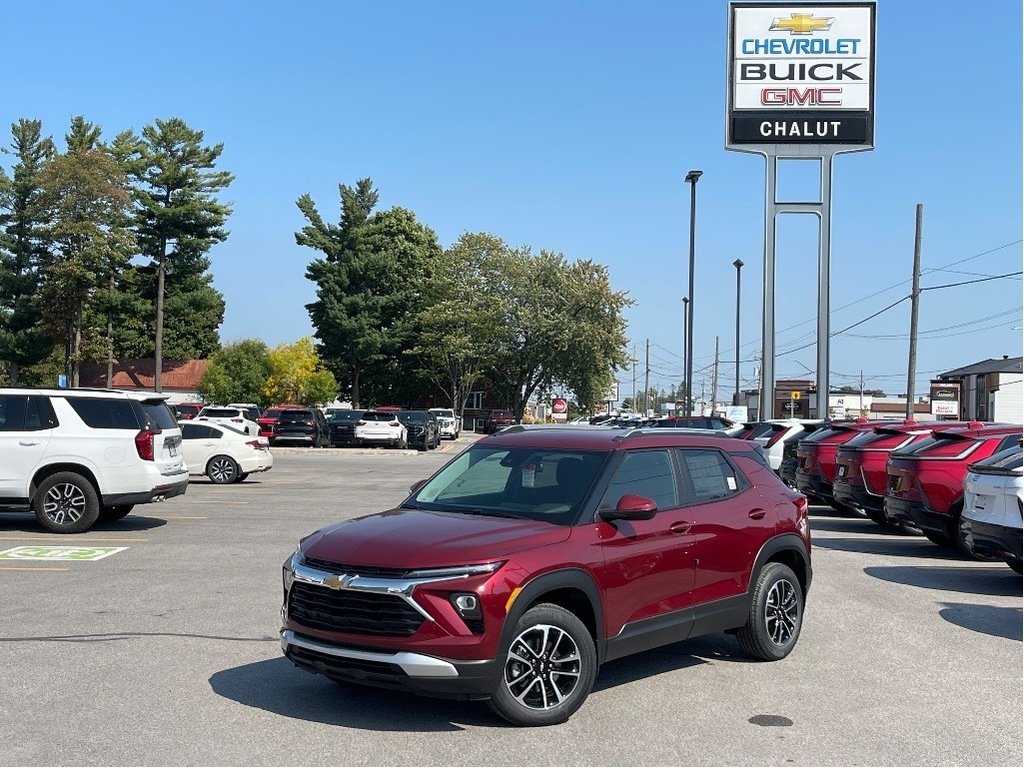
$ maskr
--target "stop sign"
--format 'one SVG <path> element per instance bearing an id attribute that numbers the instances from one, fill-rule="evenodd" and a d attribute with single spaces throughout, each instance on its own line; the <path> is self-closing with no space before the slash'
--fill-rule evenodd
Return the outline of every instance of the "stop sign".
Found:
<path id="1" fill-rule="evenodd" d="M 553 413 L 560 414 L 566 413 L 567 409 L 567 400 L 560 398 L 555 398 L 552 402 L 552 409 Z"/>

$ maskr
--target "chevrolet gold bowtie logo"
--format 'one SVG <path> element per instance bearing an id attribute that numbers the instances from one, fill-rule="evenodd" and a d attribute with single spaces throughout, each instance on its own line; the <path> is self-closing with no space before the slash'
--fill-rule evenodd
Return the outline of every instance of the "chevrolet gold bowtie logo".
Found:
<path id="1" fill-rule="evenodd" d="M 322 580 L 323 585 L 331 589 L 336 590 L 347 589 L 351 584 L 355 577 L 354 575 L 342 574 L 344 575 L 332 575 L 325 578 Z"/>
<path id="2" fill-rule="evenodd" d="M 775 18 L 769 31 L 789 31 L 791 35 L 807 35 L 817 31 L 828 31 L 835 17 L 816 17 L 811 14 L 792 13 L 790 18 Z"/>

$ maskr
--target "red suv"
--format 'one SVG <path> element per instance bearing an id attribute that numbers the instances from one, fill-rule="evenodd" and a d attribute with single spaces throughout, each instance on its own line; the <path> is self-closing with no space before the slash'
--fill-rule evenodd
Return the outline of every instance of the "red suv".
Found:
<path id="1" fill-rule="evenodd" d="M 839 446 L 836 452 L 836 469 L 832 491 L 836 501 L 863 510 L 867 517 L 882 526 L 889 526 L 884 510 L 884 500 L 887 481 L 886 466 L 891 451 L 906 449 L 913 444 L 930 437 L 934 429 L 948 430 L 968 426 L 960 422 L 920 422 L 910 419 L 899 422 L 877 426 L 873 430 L 861 432 L 845 443 Z M 979 422 L 972 422 L 972 426 L 979 427 L 983 425 Z"/>
<path id="2" fill-rule="evenodd" d="M 343 521 L 304 538 L 283 567 L 282 649 L 297 666 L 333 679 L 407 690 L 428 695 L 488 700 L 498 714 L 518 725 L 546 725 L 564 721 L 585 702 L 601 663 L 705 633 L 732 631 L 747 654 L 764 661 L 785 658 L 797 643 L 812 571 L 806 499 L 783 485 L 750 442 L 671 429 L 620 430 L 513 427 L 479 440 L 428 479 L 414 484 L 412 494 L 394 510 Z"/>
<path id="3" fill-rule="evenodd" d="M 797 489 L 808 496 L 839 509 L 846 509 L 846 506 L 833 498 L 833 483 L 836 471 L 836 451 L 838 447 L 863 432 L 872 430 L 879 423 L 860 418 L 854 421 L 836 421 L 822 424 L 821 428 L 799 441 L 797 449 L 797 464 L 795 475 Z"/>
<path id="4" fill-rule="evenodd" d="M 935 430 L 930 438 L 921 441 L 904 450 L 892 452 L 887 465 L 887 484 L 885 496 L 885 516 L 890 523 L 910 523 L 919 528 L 931 542 L 944 546 L 959 546 L 964 552 L 969 552 L 959 533 L 963 504 L 964 484 L 969 464 L 980 461 L 1003 449 L 1017 445 L 1023 428 L 1019 425 L 986 425 L 949 430 Z"/>

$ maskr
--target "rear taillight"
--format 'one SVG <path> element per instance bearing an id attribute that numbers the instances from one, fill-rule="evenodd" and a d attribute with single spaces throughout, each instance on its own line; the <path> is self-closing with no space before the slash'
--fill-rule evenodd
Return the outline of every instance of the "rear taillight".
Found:
<path id="1" fill-rule="evenodd" d="M 159 430 L 149 430 L 141 430 L 135 437 L 135 443 L 138 454 L 141 459 L 147 461 L 155 461 L 155 435 L 160 434 Z"/>
<path id="2" fill-rule="evenodd" d="M 793 500 L 793 503 L 797 510 L 798 518 L 805 519 L 808 514 L 808 502 L 805 496 L 801 496 L 798 498 Z"/>
<path id="3" fill-rule="evenodd" d="M 265 448 L 264 444 L 258 440 L 254 440 L 250 441 L 247 441 L 246 444 L 256 450 L 264 450 Z"/>
<path id="4" fill-rule="evenodd" d="M 367 422 L 362 420 L 361 420 L 356 423 L 356 426 L 365 426 Z"/>
<path id="5" fill-rule="evenodd" d="M 397 427 L 401 426 L 400 422 L 396 421 L 394 421 L 389 423 L 389 426 L 396 427 Z"/>
<path id="6" fill-rule="evenodd" d="M 766 447 L 770 447 L 777 443 L 787 432 L 789 430 L 783 429 L 776 431 L 770 438 L 766 443 Z"/>

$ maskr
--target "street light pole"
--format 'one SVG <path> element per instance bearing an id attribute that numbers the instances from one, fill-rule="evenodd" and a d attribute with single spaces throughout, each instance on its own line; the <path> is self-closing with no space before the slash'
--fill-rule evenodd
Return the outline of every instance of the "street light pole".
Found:
<path id="1" fill-rule="evenodd" d="M 687 343 L 687 314 L 689 302 L 689 297 L 683 297 L 683 372 L 683 393 L 681 398 L 684 403 L 684 415 L 689 416 L 689 411 L 690 405 L 688 401 L 689 381 L 687 367 L 688 348 Z"/>
<path id="2" fill-rule="evenodd" d="M 744 264 L 742 260 L 738 259 L 733 262 L 733 265 L 736 269 L 736 313 L 735 344 L 735 390 L 733 400 L 733 406 L 740 406 L 740 311 L 741 289 L 741 269 Z"/>
<path id="3" fill-rule="evenodd" d="M 691 185 L 690 198 L 690 227 L 689 250 L 689 272 L 687 344 L 687 385 L 686 402 L 691 403 L 693 366 L 693 322 L 694 300 L 695 258 L 695 224 L 696 202 L 696 185 L 703 172 L 699 170 L 690 170 L 683 180 Z"/>

